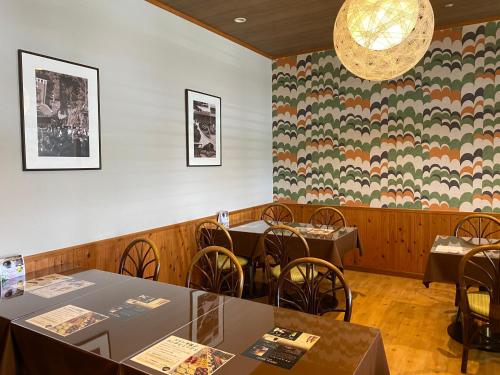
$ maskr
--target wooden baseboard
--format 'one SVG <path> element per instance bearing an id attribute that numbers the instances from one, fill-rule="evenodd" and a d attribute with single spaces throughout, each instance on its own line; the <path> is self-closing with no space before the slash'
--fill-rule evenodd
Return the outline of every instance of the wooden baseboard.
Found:
<path id="1" fill-rule="evenodd" d="M 371 267 L 365 267 L 354 265 L 345 265 L 345 269 L 359 272 L 363 272 L 375 274 L 379 274 L 392 276 L 408 278 L 415 279 L 423 279 L 423 274 L 390 270 L 379 269 Z"/>

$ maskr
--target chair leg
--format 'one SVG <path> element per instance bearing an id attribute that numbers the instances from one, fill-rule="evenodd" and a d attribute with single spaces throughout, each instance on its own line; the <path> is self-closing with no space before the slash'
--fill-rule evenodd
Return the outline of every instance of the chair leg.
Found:
<path id="1" fill-rule="evenodd" d="M 461 369 L 461 373 L 465 374 L 467 373 L 468 355 L 469 349 L 464 346 L 463 349 L 462 358 Z"/>
<path id="2" fill-rule="evenodd" d="M 248 286 L 249 298 L 252 299 L 254 298 L 254 289 L 255 283 L 254 276 L 255 278 L 254 266 L 253 262 L 249 262 L 247 269 L 248 267 L 249 284 Z"/>
<path id="3" fill-rule="evenodd" d="M 467 374 L 468 355 L 469 351 L 469 336 L 470 332 L 469 332 L 471 320 L 465 316 L 464 316 L 462 320 L 462 334 L 463 350 L 462 355 L 461 372 L 465 374 L 466 372 Z"/>

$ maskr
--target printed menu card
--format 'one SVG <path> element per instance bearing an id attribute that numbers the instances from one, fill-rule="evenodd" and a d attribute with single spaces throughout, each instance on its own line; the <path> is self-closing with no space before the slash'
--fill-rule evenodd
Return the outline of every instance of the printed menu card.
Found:
<path id="1" fill-rule="evenodd" d="M 150 310 L 152 310 L 164 305 L 171 301 L 161 298 L 157 298 L 144 295 L 137 296 L 139 297 L 129 299 L 120 305 L 112 307 L 108 312 L 112 317 L 126 320 L 134 317 Z"/>
<path id="2" fill-rule="evenodd" d="M 131 360 L 142 365 L 166 374 L 178 375 L 182 374 L 209 375 L 214 373 L 226 363 L 234 357 L 234 355 L 181 338 L 174 336 L 170 336 L 132 358 Z"/>
<path id="3" fill-rule="evenodd" d="M 68 305 L 26 320 L 26 322 L 65 337 L 98 323 L 108 318 L 107 316 L 71 305 Z"/>
<path id="4" fill-rule="evenodd" d="M 298 331 L 293 331 L 282 328 L 276 327 L 262 337 L 243 353 L 247 357 L 270 364 L 287 369 L 291 369 L 298 361 L 321 337 Z"/>

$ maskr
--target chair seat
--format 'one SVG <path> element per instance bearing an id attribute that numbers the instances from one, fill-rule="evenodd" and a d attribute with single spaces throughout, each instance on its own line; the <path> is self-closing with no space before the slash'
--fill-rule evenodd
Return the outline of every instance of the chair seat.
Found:
<path id="1" fill-rule="evenodd" d="M 219 255 L 218 258 L 218 267 L 224 269 L 229 269 L 231 264 L 232 263 L 228 260 L 227 262 L 226 260 L 228 257 L 224 255 Z M 243 257 L 237 256 L 236 257 L 241 267 L 245 267 L 248 263 L 248 259 Z"/>
<path id="2" fill-rule="evenodd" d="M 304 281 L 304 277 L 298 268 L 300 267 L 301 268 L 304 275 L 307 275 L 307 271 L 305 266 L 299 266 L 299 267 L 295 267 L 291 269 L 290 276 L 292 281 L 295 282 L 302 282 Z M 278 279 L 281 273 L 281 269 L 280 265 L 278 265 L 273 268 L 272 267 L 271 273 L 274 278 Z M 313 275 L 314 279 L 318 274 L 318 272 L 315 267 L 313 270 Z"/>
<path id="3" fill-rule="evenodd" d="M 488 292 L 471 292 L 467 294 L 469 306 L 471 311 L 482 316 L 489 317 L 490 303 L 490 296 Z"/>

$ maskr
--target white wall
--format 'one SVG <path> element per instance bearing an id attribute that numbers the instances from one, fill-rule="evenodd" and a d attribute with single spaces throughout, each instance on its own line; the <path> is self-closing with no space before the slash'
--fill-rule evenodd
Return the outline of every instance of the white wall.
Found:
<path id="1" fill-rule="evenodd" d="M 141 0 L 0 0 L 0 254 L 22 253 L 26 255 L 166 225 L 212 214 L 221 209 L 233 210 L 272 201 L 271 67 L 270 60 Z M 22 172 L 17 49 L 23 49 L 100 68 L 102 157 L 103 169 L 99 171 Z M 184 91 L 186 87 L 222 97 L 222 167 L 187 168 L 186 163 Z"/>

